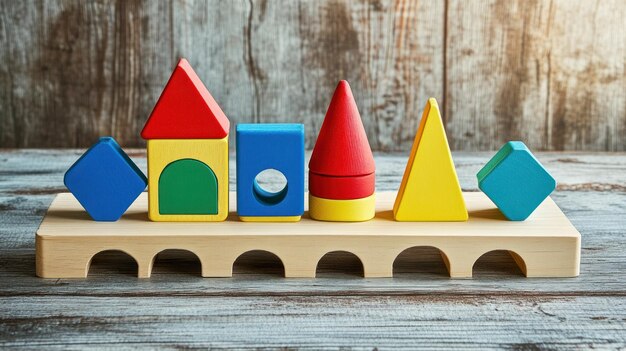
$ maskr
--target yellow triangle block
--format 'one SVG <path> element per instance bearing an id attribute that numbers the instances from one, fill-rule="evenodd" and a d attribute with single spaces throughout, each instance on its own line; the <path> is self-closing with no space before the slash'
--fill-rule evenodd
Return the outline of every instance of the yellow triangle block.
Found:
<path id="1" fill-rule="evenodd" d="M 465 221 L 469 218 L 450 151 L 438 104 L 434 98 L 430 98 L 424 110 L 418 131 L 413 144 L 409 160 L 394 205 L 393 212 L 395 221 Z"/>

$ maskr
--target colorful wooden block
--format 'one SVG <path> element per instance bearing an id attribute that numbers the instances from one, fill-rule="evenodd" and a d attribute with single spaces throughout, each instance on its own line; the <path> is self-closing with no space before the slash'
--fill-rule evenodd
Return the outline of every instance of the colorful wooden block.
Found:
<path id="1" fill-rule="evenodd" d="M 496 154 L 477 174 L 479 187 L 496 205 L 509 220 L 516 221 L 522 221 L 528 218 L 533 212 L 550 194 L 556 187 L 556 181 L 532 154 L 522 141 L 509 141 Z"/>
<path id="2" fill-rule="evenodd" d="M 176 215 L 183 214 L 203 214 L 214 215 L 218 213 L 218 184 L 217 177 L 210 167 L 206 164 L 195 159 L 181 159 L 168 164 L 162 171 L 158 181 L 158 193 L 159 213 L 163 215 L 170 214 Z"/>
<path id="3" fill-rule="evenodd" d="M 242 221 L 298 221 L 304 210 L 304 124 L 238 124 L 236 129 L 237 195 L 237 211 Z M 274 193 L 265 191 L 258 183 L 256 178 L 258 174 L 267 169 L 273 169 L 279 171 L 285 176 L 287 183 L 283 189 Z"/>
<path id="4" fill-rule="evenodd" d="M 181 59 L 175 69 L 143 129 L 141 136 L 148 140 L 149 208 L 149 218 L 154 221 L 224 221 L 228 215 L 228 147 L 229 121 L 221 109 L 185 59 Z"/>
<path id="5" fill-rule="evenodd" d="M 346 81 L 341 81 L 335 90 L 311 156 L 309 164 L 309 191 L 310 215 L 313 219 L 325 221 L 366 221 L 374 217 L 375 167 L 373 155 L 350 87 Z"/>
<path id="6" fill-rule="evenodd" d="M 228 215 L 228 137 L 221 139 L 156 139 L 147 141 L 148 156 L 149 202 L 149 218 L 154 221 L 171 221 L 175 222 L 190 221 L 224 221 Z"/>
<path id="7" fill-rule="evenodd" d="M 354 97 L 347 81 L 341 81 L 336 88 L 314 147 L 309 164 L 309 190 L 311 194 L 317 197 L 340 200 L 365 198 L 373 194 L 375 190 L 375 163 Z"/>
<path id="8" fill-rule="evenodd" d="M 376 167 L 370 147 L 352 91 L 347 81 L 341 80 L 338 84 L 330 102 L 309 163 L 309 169 L 314 173 L 337 176 L 352 176 L 373 173 Z M 328 157 L 337 153 L 339 151 L 344 152 L 343 157 Z"/>
<path id="9" fill-rule="evenodd" d="M 99 221 L 114 221 L 118 220 L 145 188 L 147 183 L 146 177 L 120 147 L 112 137 L 103 137 L 80 157 L 65 173 L 64 180 L 65 185 L 94 220 Z"/>
<path id="10" fill-rule="evenodd" d="M 465 221 L 469 218 L 462 194 L 449 147 L 443 123 L 436 100 L 432 97 L 427 103 L 412 148 L 409 160 L 394 204 L 393 212 L 395 221 Z"/>
<path id="11" fill-rule="evenodd" d="M 239 219 L 243 222 L 299 222 L 301 219 L 301 215 L 297 216 L 239 216 Z"/>
<path id="12" fill-rule="evenodd" d="M 229 134 L 229 121 L 217 103 L 186 60 L 182 58 L 178 63 L 141 133 L 142 138 L 147 139 L 222 139 Z"/>
<path id="13" fill-rule="evenodd" d="M 376 195 L 374 194 L 364 198 L 347 200 L 339 200 L 320 198 L 313 195 L 309 194 L 309 214 L 311 218 L 319 221 L 340 222 L 358 222 L 367 221 L 375 217 L 375 213 Z"/>
<path id="14" fill-rule="evenodd" d="M 323 175 L 309 171 L 309 191 L 319 197 L 331 199 L 344 199 L 349 200 L 367 197 L 373 194 L 375 189 L 375 173 L 372 173 L 360 176 L 333 176 Z"/>

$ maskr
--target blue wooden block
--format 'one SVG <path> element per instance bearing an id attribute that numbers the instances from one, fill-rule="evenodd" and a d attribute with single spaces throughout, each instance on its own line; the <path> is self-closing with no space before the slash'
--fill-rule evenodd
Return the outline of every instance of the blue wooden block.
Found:
<path id="1" fill-rule="evenodd" d="M 497 153 L 477 174 L 479 187 L 496 205 L 509 220 L 516 221 L 524 221 L 556 187 L 556 181 L 544 168 L 532 154 L 523 142 L 517 141 L 509 141 Z"/>
<path id="2" fill-rule="evenodd" d="M 304 211 L 304 126 L 300 124 L 238 124 L 236 130 L 237 213 L 241 216 L 283 217 L 290 216 L 301 216 Z M 258 184 L 255 179 L 258 174 L 267 169 L 274 169 L 282 173 L 288 181 L 284 189 L 276 193 L 265 192 Z"/>
<path id="3" fill-rule="evenodd" d="M 65 185 L 94 220 L 99 221 L 117 221 L 145 188 L 147 184 L 147 178 L 120 147 L 112 137 L 102 137 L 75 162 L 65 174 L 64 181 Z"/>

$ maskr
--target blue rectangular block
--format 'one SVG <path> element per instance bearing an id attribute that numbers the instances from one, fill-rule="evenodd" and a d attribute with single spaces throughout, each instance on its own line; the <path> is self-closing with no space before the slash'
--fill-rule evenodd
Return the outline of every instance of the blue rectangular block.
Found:
<path id="1" fill-rule="evenodd" d="M 505 144 L 497 153 L 477 174 L 479 187 L 496 205 L 509 220 L 521 221 L 526 219 L 556 187 L 556 181 L 544 168 L 532 154 L 523 142 L 517 141 L 512 141 Z"/>
<path id="2" fill-rule="evenodd" d="M 145 188 L 147 184 L 147 180 L 145 176 L 120 147 L 112 137 L 103 137 L 80 157 L 68 170 L 65 174 L 64 181 L 65 185 L 94 220 L 99 221 L 117 221 Z"/>
<path id="3" fill-rule="evenodd" d="M 241 216 L 264 216 L 301 216 L 304 211 L 304 126 L 300 124 L 237 124 L 236 132 L 237 213 Z M 281 191 L 271 192 L 263 189 L 256 180 L 258 174 L 271 168 L 283 174 L 288 183 Z"/>

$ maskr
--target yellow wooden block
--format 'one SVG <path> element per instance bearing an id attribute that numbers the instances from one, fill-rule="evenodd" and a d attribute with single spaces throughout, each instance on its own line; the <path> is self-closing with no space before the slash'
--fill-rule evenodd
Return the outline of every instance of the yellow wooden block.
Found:
<path id="1" fill-rule="evenodd" d="M 345 200 L 340 200 L 320 198 L 309 194 L 309 214 L 312 219 L 323 221 L 344 222 L 354 222 L 367 221 L 371 219 L 375 216 L 375 194 L 365 198 Z"/>
<path id="2" fill-rule="evenodd" d="M 394 204 L 393 212 L 395 221 L 465 221 L 469 218 L 450 151 L 438 105 L 434 98 L 430 98 L 424 110 L 419 128 L 413 144 L 409 160 Z"/>
<path id="3" fill-rule="evenodd" d="M 239 219 L 244 222 L 297 222 L 301 220 L 301 216 L 239 216 Z"/>
<path id="4" fill-rule="evenodd" d="M 149 218 L 153 221 L 164 221 L 175 222 L 198 221 L 206 222 L 223 221 L 227 218 L 229 210 L 228 175 L 228 137 L 221 139 L 152 139 L 147 141 L 148 161 Z M 207 165 L 214 173 L 217 179 L 218 198 L 217 214 L 161 214 L 159 207 L 159 179 L 164 168 L 172 162 L 186 159 L 191 159 L 199 161 Z"/>

